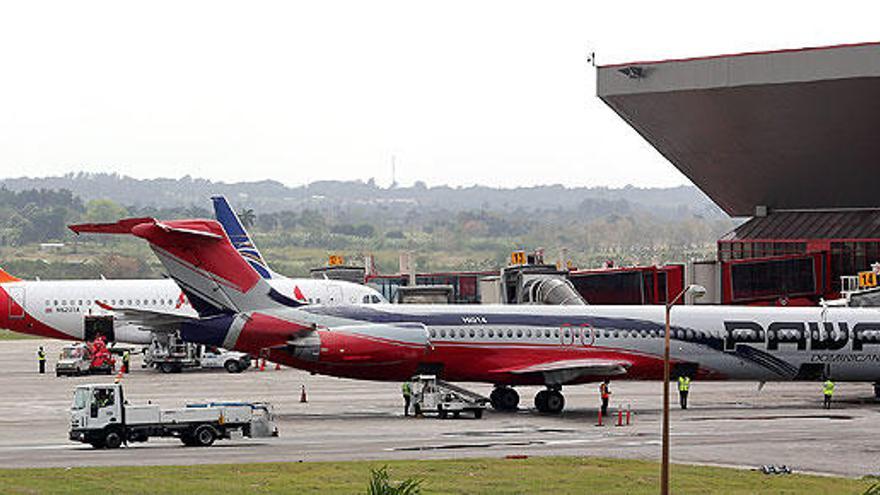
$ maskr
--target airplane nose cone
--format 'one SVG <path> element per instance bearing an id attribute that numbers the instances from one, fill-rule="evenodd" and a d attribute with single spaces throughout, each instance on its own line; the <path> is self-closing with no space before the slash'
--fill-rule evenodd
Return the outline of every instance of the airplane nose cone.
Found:
<path id="1" fill-rule="evenodd" d="M 9 326 L 8 316 L 9 312 L 9 298 L 7 293 L 5 289 L 0 285 L 0 328 L 5 329 L 10 329 Z"/>

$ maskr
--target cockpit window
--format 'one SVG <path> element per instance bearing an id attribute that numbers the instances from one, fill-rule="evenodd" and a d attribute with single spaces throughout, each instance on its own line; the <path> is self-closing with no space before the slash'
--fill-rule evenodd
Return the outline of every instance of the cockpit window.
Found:
<path id="1" fill-rule="evenodd" d="M 365 304 L 369 304 L 370 302 L 370 295 L 364 295 L 363 298 L 362 302 Z"/>
<path id="2" fill-rule="evenodd" d="M 372 303 L 377 304 L 381 302 L 383 302 L 382 301 L 379 296 L 375 295 L 372 295 L 371 297 Z"/>

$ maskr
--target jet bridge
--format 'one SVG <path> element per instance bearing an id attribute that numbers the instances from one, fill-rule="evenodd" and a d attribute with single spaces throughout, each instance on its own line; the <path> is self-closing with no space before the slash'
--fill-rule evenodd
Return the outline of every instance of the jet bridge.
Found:
<path id="1" fill-rule="evenodd" d="M 587 304 L 568 279 L 568 272 L 557 269 L 555 265 L 537 264 L 512 265 L 503 269 L 498 277 L 487 277 L 481 280 L 480 292 L 484 303 L 517 304 L 578 305 L 583 305 Z"/>

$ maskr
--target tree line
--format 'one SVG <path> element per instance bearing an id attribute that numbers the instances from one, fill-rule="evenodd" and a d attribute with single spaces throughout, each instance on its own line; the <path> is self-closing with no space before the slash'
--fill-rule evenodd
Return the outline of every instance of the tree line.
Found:
<path id="1" fill-rule="evenodd" d="M 420 269 L 433 270 L 493 269 L 503 265 L 511 250 L 544 247 L 550 260 L 564 247 L 580 267 L 596 266 L 611 258 L 618 264 L 670 262 L 714 256 L 715 241 L 736 225 L 728 217 L 702 214 L 682 206 L 676 215 L 658 214 L 624 199 L 589 198 L 567 206 L 512 205 L 468 208 L 423 205 L 417 202 L 387 203 L 337 203 L 280 211 L 263 211 L 246 197 L 238 197 L 232 203 L 261 248 L 293 271 L 289 275 L 308 275 L 307 265 L 320 265 L 328 252 L 337 252 L 357 259 L 365 253 L 376 254 L 382 271 L 396 271 L 396 253 L 405 250 L 415 252 Z M 69 190 L 32 189 L 15 191 L 0 186 L 0 247 L 15 248 L 47 242 L 74 240 L 66 225 L 77 222 L 110 222 L 126 216 L 149 216 L 165 219 L 213 217 L 207 196 L 202 207 L 196 204 L 161 207 L 126 204 L 106 198 L 82 199 Z M 87 274 L 102 270 L 101 264 L 136 273 L 159 273 L 151 257 L 133 252 L 137 243 L 125 244 L 124 238 L 83 239 L 96 266 L 68 261 L 67 269 L 19 262 L 25 270 Z M 312 253 L 307 261 L 296 255 L 295 251 Z M 12 264 L 8 254 L 0 265 Z M 101 256 L 122 256 L 107 260 Z"/>

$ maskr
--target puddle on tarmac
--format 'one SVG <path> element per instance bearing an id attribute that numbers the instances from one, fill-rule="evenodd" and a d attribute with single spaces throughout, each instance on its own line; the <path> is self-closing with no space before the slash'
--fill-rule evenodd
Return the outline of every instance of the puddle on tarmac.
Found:
<path id="1" fill-rule="evenodd" d="M 571 429 L 539 428 L 519 428 L 519 429 L 472 431 L 450 432 L 444 433 L 443 436 L 452 437 L 493 437 L 508 436 L 526 434 L 542 433 L 547 434 L 574 434 L 581 433 L 577 430 Z"/>
<path id="2" fill-rule="evenodd" d="M 387 450 L 394 451 L 415 451 L 438 450 L 451 450 L 460 449 L 481 448 L 504 447 L 524 447 L 538 445 L 545 445 L 547 442 L 539 441 L 525 441 L 521 442 L 505 442 L 477 443 L 471 444 L 467 443 L 455 444 L 448 444 L 432 445 L 392 448 Z"/>

